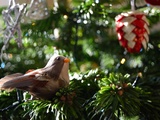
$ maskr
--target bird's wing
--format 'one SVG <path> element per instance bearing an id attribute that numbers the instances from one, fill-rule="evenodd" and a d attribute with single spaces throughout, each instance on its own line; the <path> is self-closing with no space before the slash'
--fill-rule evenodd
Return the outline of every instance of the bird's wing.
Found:
<path id="1" fill-rule="evenodd" d="M 0 89 L 15 89 L 13 88 L 25 89 L 23 90 L 30 88 L 28 87 L 36 86 L 43 87 L 48 81 L 46 76 L 42 74 L 41 70 L 39 68 L 38 70 L 34 70 L 30 72 L 28 72 L 25 74 L 24 75 L 20 73 L 18 73 L 6 76 L 4 78 L 0 79 Z"/>

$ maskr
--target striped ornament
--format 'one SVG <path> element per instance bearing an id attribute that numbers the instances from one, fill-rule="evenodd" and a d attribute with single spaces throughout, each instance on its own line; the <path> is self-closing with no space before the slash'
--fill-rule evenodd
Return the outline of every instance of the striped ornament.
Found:
<path id="1" fill-rule="evenodd" d="M 149 32 L 148 24 L 149 26 L 149 24 L 144 13 L 136 11 L 132 12 L 122 13 L 115 18 L 116 22 L 116 30 L 117 32 L 120 45 L 124 47 L 128 52 L 133 53 L 139 53 L 143 46 L 145 50 L 147 48 L 147 44 L 149 41 L 149 36 L 148 38 Z"/>

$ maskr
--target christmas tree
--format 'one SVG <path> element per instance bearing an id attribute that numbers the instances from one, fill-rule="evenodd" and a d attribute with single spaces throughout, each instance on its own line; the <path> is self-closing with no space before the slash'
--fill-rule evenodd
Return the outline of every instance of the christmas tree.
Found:
<path id="1" fill-rule="evenodd" d="M 160 72 L 159 68 L 160 64 L 160 41 L 159 32 L 160 10 L 156 5 L 160 4 L 158 1 L 154 0 L 106 0 L 56 0 L 45 0 L 41 1 L 35 0 L 28 1 L 14 0 L 10 0 L 9 6 L 0 8 L 1 15 L 0 16 L 0 47 L 1 49 L 0 78 L 13 73 L 24 73 L 30 69 L 35 69 L 44 67 L 48 59 L 54 54 L 59 54 L 70 58 L 70 64 L 69 71 L 70 81 L 69 86 L 58 90 L 52 100 L 32 99 L 28 92 L 19 90 L 8 91 L 4 90 L 0 90 L 0 119 L 5 120 L 42 120 L 46 119 L 55 120 L 137 120 L 160 120 Z"/>

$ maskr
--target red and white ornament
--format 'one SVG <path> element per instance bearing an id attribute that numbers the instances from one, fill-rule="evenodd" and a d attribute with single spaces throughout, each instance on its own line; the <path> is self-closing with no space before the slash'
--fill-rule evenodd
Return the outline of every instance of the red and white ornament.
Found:
<path id="1" fill-rule="evenodd" d="M 148 26 L 149 24 L 146 17 L 144 13 L 136 11 L 132 12 L 122 13 L 115 18 L 116 22 L 116 30 L 118 34 L 118 37 L 120 45 L 124 47 L 127 51 L 131 53 L 135 53 L 140 52 L 140 51 L 143 45 L 144 49 L 148 48 L 147 47 L 147 43 L 149 42 L 149 36 L 148 38 L 149 31 Z"/>

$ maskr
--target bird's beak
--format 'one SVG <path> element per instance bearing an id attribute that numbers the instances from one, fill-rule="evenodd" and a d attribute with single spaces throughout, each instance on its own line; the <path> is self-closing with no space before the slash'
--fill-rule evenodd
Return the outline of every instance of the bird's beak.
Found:
<path id="1" fill-rule="evenodd" d="M 69 63 L 70 61 L 70 59 L 69 58 L 65 58 L 64 61 L 64 63 Z"/>

